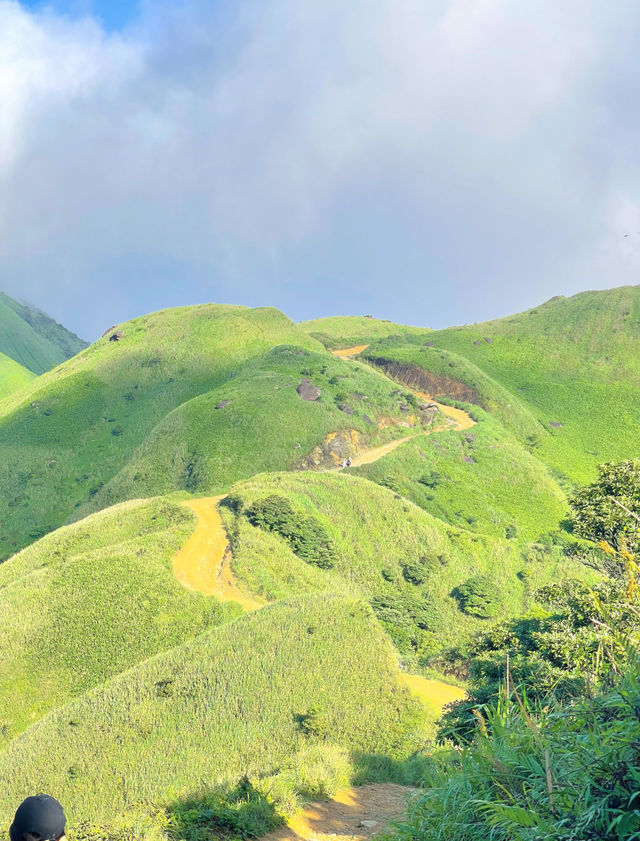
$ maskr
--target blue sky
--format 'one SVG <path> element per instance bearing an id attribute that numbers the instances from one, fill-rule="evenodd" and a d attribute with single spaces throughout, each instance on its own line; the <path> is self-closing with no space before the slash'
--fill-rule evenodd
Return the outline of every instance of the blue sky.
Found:
<path id="1" fill-rule="evenodd" d="M 296 320 L 334 314 L 365 314 L 436 327 L 473 322 L 521 311 L 555 295 L 640 282 L 640 167 L 637 150 L 640 119 L 634 100 L 640 85 L 640 19 L 631 0 L 533 0 L 527 4 L 501 0 L 242 0 L 145 0 L 141 3 L 99 2 L 22 3 L 0 0 L 0 289 L 36 304 L 90 340 L 111 324 L 163 307 L 209 301 L 278 306 Z"/>
<path id="2" fill-rule="evenodd" d="M 27 8 L 36 11 L 47 7 L 64 16 L 75 17 L 92 16 L 101 22 L 107 30 L 119 30 L 129 24 L 137 18 L 140 10 L 140 0 L 55 0 L 51 3 L 44 0 L 22 0 L 22 4 Z"/>

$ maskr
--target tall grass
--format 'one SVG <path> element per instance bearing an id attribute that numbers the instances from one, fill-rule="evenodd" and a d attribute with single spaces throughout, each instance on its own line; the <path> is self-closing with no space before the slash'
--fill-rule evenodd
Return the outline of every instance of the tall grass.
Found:
<path id="1" fill-rule="evenodd" d="M 248 777 L 256 787 L 275 774 L 302 751 L 327 744 L 349 751 L 401 760 L 423 745 L 429 728 L 422 705 L 400 686 L 394 652 L 368 607 L 362 601 L 329 595 L 318 595 L 276 604 L 204 633 L 193 640 L 150 659 L 41 719 L 0 753 L 0 824 L 10 819 L 11 810 L 29 790 L 53 791 L 67 809 L 71 825 L 79 821 L 114 822 L 119 816 L 139 814 L 202 794 L 223 782 Z"/>

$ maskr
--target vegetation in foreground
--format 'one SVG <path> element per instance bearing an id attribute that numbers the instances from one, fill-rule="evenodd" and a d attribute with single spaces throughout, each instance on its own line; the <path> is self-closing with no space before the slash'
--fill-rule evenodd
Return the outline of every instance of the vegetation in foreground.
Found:
<path id="1" fill-rule="evenodd" d="M 9 804 L 19 801 L 24 790 L 54 790 L 68 810 L 71 826 L 84 821 L 115 825 L 122 819 L 132 820 L 156 807 L 176 811 L 182 804 L 205 800 L 221 784 L 233 786 L 243 779 L 280 813 L 291 807 L 297 795 L 318 794 L 357 772 L 366 779 L 366 771 L 406 760 L 426 743 L 425 707 L 400 685 L 394 652 L 367 604 L 352 598 L 322 594 L 277 603 L 202 634 L 193 640 L 150 659 L 42 718 L 0 753 L 0 788 L 3 792 L 1 822 L 9 821 Z"/>
<path id="2" fill-rule="evenodd" d="M 460 746 L 434 756 L 424 777 L 424 792 L 413 802 L 406 820 L 397 826 L 392 837 L 398 841 L 441 839 L 525 841 L 601 839 L 605 841 L 626 841 L 640 837 L 640 568 L 628 548 L 640 532 L 638 515 L 627 504 L 610 506 L 617 497 L 606 492 L 616 487 L 636 509 L 640 501 L 640 490 L 634 479 L 639 462 L 602 466 L 599 479 L 573 499 L 574 527 L 583 534 L 597 532 L 605 558 L 600 568 L 607 578 L 591 590 L 579 585 L 547 588 L 547 599 L 555 600 L 556 612 L 534 622 L 525 619 L 497 628 L 492 637 L 478 639 L 480 659 L 476 664 L 470 699 L 453 705 L 441 728 L 441 736 L 451 736 Z M 588 559 L 590 566 L 603 560 L 596 554 Z"/>

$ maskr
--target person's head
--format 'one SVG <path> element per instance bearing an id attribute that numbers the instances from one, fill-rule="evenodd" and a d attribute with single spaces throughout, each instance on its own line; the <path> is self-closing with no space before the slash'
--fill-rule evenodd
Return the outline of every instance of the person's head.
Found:
<path id="1" fill-rule="evenodd" d="M 42 794 L 29 797 L 22 802 L 17 810 L 12 824 L 9 830 L 10 841 L 60 841 L 64 839 L 66 819 L 62 807 L 58 801 L 47 795 Z"/>

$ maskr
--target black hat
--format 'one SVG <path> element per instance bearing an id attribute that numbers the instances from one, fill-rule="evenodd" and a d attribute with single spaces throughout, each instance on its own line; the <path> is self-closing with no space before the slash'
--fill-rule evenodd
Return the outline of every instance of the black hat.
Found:
<path id="1" fill-rule="evenodd" d="M 55 841 L 64 835 L 66 820 L 62 807 L 58 801 L 47 795 L 42 794 L 26 798 L 17 809 L 13 823 L 9 831 L 11 841 L 20 841 L 24 833 L 31 833 L 39 836 L 47 841 Z"/>

